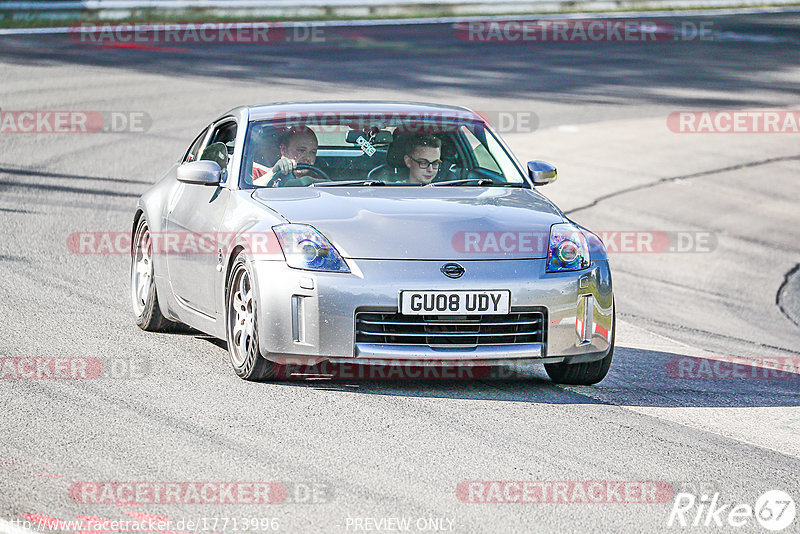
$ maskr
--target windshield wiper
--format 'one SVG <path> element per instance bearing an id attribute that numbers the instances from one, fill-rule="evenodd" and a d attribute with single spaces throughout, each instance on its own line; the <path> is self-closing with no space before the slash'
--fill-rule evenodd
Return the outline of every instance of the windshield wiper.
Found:
<path id="1" fill-rule="evenodd" d="M 492 180 L 487 178 L 470 178 L 468 179 L 462 179 L 439 182 L 432 182 L 426 185 L 426 187 L 440 186 L 457 185 L 468 184 L 473 183 L 478 186 L 492 185 L 496 183 Z"/>
<path id="2" fill-rule="evenodd" d="M 492 186 L 516 188 L 522 188 L 526 187 L 525 184 L 521 183 L 496 182 L 490 179 L 484 178 L 473 178 L 469 179 L 454 180 L 441 182 L 432 182 L 426 185 L 425 187 L 458 185 Z"/>
<path id="3" fill-rule="evenodd" d="M 377 180 L 352 180 L 348 181 L 339 181 L 319 182 L 313 183 L 308 187 L 323 187 L 346 186 L 360 185 L 367 186 L 386 186 L 385 182 Z"/>

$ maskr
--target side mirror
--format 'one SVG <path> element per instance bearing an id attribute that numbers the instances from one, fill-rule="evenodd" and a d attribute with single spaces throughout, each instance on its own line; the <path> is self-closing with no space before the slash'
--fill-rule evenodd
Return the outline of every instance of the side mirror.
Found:
<path id="1" fill-rule="evenodd" d="M 534 183 L 534 185 L 540 186 L 549 184 L 553 182 L 557 179 L 557 171 L 556 167 L 548 163 L 542 161 L 534 160 L 527 163 L 529 176 Z"/>
<path id="2" fill-rule="evenodd" d="M 219 185 L 222 171 L 217 162 L 205 160 L 199 160 L 186 163 L 178 167 L 177 172 L 177 177 L 178 181 L 189 184 L 210 185 Z"/>

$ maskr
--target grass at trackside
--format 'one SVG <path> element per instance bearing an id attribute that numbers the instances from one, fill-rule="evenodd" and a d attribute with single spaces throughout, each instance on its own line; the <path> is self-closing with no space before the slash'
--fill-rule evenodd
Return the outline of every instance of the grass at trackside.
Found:
<path id="1" fill-rule="evenodd" d="M 510 18 L 526 16 L 563 14 L 592 13 L 658 12 L 671 11 L 663 7 L 644 7 L 610 10 L 592 10 L 576 8 L 569 9 L 524 13 L 494 13 L 490 15 L 482 13 L 469 14 L 461 13 L 457 14 L 444 10 L 432 10 L 415 13 L 411 12 L 401 15 L 384 15 L 377 13 L 371 16 L 361 17 L 326 15 L 303 17 L 278 17 L 242 16 L 236 17 L 212 16 L 199 11 L 195 14 L 184 11 L 179 15 L 165 15 L 163 11 L 158 12 L 143 10 L 131 17 L 118 19 L 100 18 L 96 16 L 65 16 L 56 18 L 52 16 L 44 17 L 35 12 L 0 11 L 0 28 L 35 28 L 60 27 L 81 24 L 111 25 L 122 23 L 190 23 L 213 22 L 297 22 L 367 20 L 398 20 L 415 18 L 505 16 Z M 675 11 L 698 11 L 718 9 L 728 9 L 791 8 L 800 6 L 800 2 L 788 4 L 768 4 L 751 5 L 733 4 L 729 6 L 680 7 Z"/>

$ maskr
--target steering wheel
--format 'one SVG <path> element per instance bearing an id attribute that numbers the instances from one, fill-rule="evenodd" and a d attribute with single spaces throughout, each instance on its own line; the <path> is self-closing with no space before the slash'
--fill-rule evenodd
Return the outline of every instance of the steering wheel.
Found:
<path id="1" fill-rule="evenodd" d="M 383 164 L 379 165 L 372 169 L 371 169 L 367 175 L 367 179 L 370 180 L 375 172 L 385 168 L 389 168 L 388 164 Z"/>
<path id="2" fill-rule="evenodd" d="M 313 165 L 303 164 L 296 164 L 296 170 L 302 170 L 306 169 L 310 170 L 315 173 L 319 176 L 329 181 L 332 181 L 328 174 L 320 168 Z M 277 183 L 280 177 L 287 176 L 294 177 L 293 172 L 285 175 L 278 170 L 273 176 L 273 177 L 268 183 L 266 187 L 272 187 L 281 186 Z"/>

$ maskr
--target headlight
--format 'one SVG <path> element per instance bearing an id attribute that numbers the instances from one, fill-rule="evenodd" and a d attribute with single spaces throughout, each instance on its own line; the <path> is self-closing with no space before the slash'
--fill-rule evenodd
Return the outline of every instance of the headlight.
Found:
<path id="1" fill-rule="evenodd" d="M 547 272 L 574 271 L 585 269 L 590 266 L 590 258 L 589 251 L 584 234 L 572 224 L 563 223 L 552 225 L 550 233 L 547 266 Z"/>
<path id="2" fill-rule="evenodd" d="M 272 227 L 280 243 L 288 265 L 293 268 L 319 271 L 350 272 L 349 268 L 338 252 L 321 233 L 311 226 L 299 224 L 285 224 Z"/>

